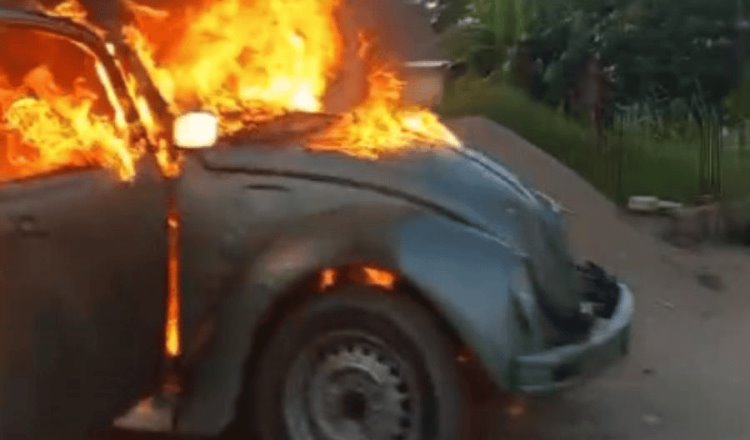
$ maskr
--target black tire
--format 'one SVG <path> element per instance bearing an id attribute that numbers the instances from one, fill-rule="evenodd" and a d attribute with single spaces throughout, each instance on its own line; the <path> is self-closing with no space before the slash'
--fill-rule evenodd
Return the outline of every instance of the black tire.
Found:
<path id="1" fill-rule="evenodd" d="M 466 396 L 454 346 L 428 311 L 407 298 L 365 287 L 352 286 L 331 294 L 322 295 L 285 318 L 269 341 L 246 391 L 245 413 L 238 416 L 250 422 L 258 440 L 462 440 L 468 424 Z"/>

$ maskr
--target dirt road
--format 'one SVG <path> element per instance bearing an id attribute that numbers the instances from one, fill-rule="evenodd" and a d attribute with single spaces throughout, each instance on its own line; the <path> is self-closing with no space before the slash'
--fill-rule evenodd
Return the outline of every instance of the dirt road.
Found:
<path id="1" fill-rule="evenodd" d="M 515 440 L 606 440 L 653 439 L 676 440 L 750 440 L 750 348 L 747 342 L 750 338 L 750 252 L 744 249 L 713 246 L 690 251 L 677 249 L 661 241 L 619 214 L 613 205 L 572 172 L 506 129 L 479 118 L 466 118 L 455 123 L 454 128 L 468 143 L 504 161 L 512 170 L 564 204 L 570 211 L 569 224 L 572 243 L 578 256 L 599 262 L 613 271 L 633 288 L 638 304 L 630 357 L 582 386 L 550 399 L 527 401 L 523 412 L 517 404 L 509 408 L 497 403 L 486 410 L 505 414 L 492 428 L 488 438 Z"/>
<path id="2" fill-rule="evenodd" d="M 750 254 L 745 249 L 716 246 L 687 251 L 665 244 L 642 228 L 633 227 L 632 220 L 621 216 L 613 205 L 571 171 L 506 129 L 479 118 L 468 118 L 453 122 L 453 127 L 469 144 L 499 158 L 523 178 L 563 203 L 568 210 L 571 241 L 578 256 L 602 263 L 633 287 L 637 302 L 637 313 L 633 331 L 632 352 L 627 358 L 578 387 L 551 398 L 498 401 L 481 408 L 491 417 L 485 438 L 489 440 L 742 440 L 750 439 L 750 323 Z M 98 440 L 151 440 L 155 437 L 107 436 Z"/>

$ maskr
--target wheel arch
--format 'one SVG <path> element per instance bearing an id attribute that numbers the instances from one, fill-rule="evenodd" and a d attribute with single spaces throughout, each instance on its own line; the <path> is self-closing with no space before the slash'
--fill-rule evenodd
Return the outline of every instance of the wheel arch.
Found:
<path id="1" fill-rule="evenodd" d="M 519 326 L 511 298 L 511 277 L 521 263 L 521 257 L 503 245 L 476 231 L 457 226 L 452 222 L 430 216 L 379 231 L 380 239 L 353 241 L 342 235 L 338 240 L 309 236 L 302 240 L 285 241 L 270 248 L 252 263 L 227 298 L 215 319 L 216 327 L 211 350 L 196 366 L 190 377 L 187 399 L 178 419 L 177 430 L 182 433 L 213 435 L 220 433 L 234 416 L 234 410 L 247 369 L 262 348 L 263 342 L 289 309 L 320 292 L 321 275 L 327 270 L 343 271 L 371 266 L 395 276 L 398 294 L 406 295 L 433 313 L 452 340 L 474 354 L 492 382 L 502 387 L 511 387 L 510 362 L 515 347 L 513 337 Z M 498 268 L 487 278 L 484 265 L 496 263 Z M 451 265 L 450 271 L 455 277 L 448 276 L 445 264 Z M 442 241 L 430 240 L 434 236 L 443 237 Z"/>
<path id="2" fill-rule="evenodd" d="M 459 331 L 442 310 L 438 309 L 435 303 L 431 301 L 429 293 L 423 291 L 404 273 L 395 268 L 376 262 L 369 261 L 335 267 L 323 266 L 313 269 L 292 286 L 285 292 L 279 292 L 279 296 L 265 311 L 263 317 L 254 330 L 253 342 L 246 365 L 251 369 L 255 366 L 257 357 L 261 355 L 274 331 L 282 324 L 285 316 L 302 307 L 317 296 L 335 293 L 353 285 L 367 286 L 384 295 L 403 296 L 416 303 L 427 311 L 436 321 L 440 329 L 462 356 L 468 354 L 466 343 Z M 376 270 L 394 278 L 394 284 L 390 287 L 369 281 L 364 276 L 357 275 L 366 270 Z M 336 282 L 324 287 L 326 273 L 336 273 Z"/>

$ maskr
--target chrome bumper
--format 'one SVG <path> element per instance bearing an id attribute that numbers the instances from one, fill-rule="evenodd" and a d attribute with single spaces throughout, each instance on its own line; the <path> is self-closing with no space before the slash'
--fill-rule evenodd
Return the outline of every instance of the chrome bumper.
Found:
<path id="1" fill-rule="evenodd" d="M 517 357 L 514 362 L 512 379 L 513 389 L 528 393 L 546 393 L 556 391 L 569 385 L 581 377 L 592 373 L 627 353 L 631 323 L 634 311 L 634 301 L 632 293 L 626 285 L 619 283 L 620 291 L 618 301 L 613 315 L 608 319 L 599 319 L 594 325 L 588 337 L 580 343 L 556 347 L 550 350 Z"/>

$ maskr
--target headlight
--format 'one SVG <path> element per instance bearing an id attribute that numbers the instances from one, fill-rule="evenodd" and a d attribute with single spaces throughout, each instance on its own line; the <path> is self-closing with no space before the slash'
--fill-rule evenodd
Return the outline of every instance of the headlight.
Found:
<path id="1" fill-rule="evenodd" d="M 175 146 L 179 148 L 190 149 L 198 149 L 209 148 L 213 146 L 217 143 L 219 134 L 219 122 L 217 116 L 208 112 L 190 112 L 177 117 L 174 122 L 173 133 L 173 141 Z"/>

